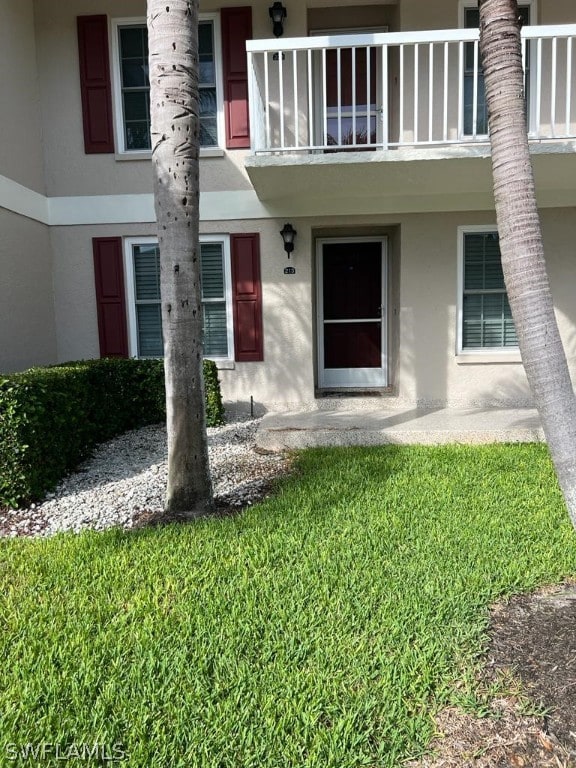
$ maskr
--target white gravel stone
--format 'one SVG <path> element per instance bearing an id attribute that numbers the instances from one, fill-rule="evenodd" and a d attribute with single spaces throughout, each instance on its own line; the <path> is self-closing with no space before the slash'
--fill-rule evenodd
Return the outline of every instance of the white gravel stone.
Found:
<path id="1" fill-rule="evenodd" d="M 39 504 L 32 504 L 26 509 L 0 511 L 0 537 L 49 536 L 62 531 L 101 530 L 116 526 L 129 529 L 162 511 L 167 477 L 166 450 L 166 431 L 164 425 L 151 425 L 122 435 L 97 447 L 92 457 L 82 464 Z M 214 495 L 219 506 L 238 508 L 249 505 L 265 496 L 271 479 L 288 472 L 289 460 L 286 454 L 263 454 L 255 451 L 255 435 L 260 419 L 245 419 L 235 416 L 224 427 L 208 428 L 209 455 Z"/>

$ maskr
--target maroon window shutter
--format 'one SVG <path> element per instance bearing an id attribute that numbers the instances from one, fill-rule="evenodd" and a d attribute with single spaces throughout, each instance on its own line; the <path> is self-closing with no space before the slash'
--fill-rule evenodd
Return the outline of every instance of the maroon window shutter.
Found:
<path id="1" fill-rule="evenodd" d="M 222 8 L 221 13 L 224 83 L 224 99 L 226 130 L 226 148 L 250 148 L 248 100 L 248 69 L 247 64 L 246 41 L 252 38 L 252 9 L 248 7 Z"/>
<path id="2" fill-rule="evenodd" d="M 112 120 L 112 105 L 108 45 L 108 24 L 106 15 L 82 16 L 77 17 L 81 94 L 82 102 L 85 152 L 89 154 L 96 153 L 114 153 L 114 142 Z"/>
<path id="3" fill-rule="evenodd" d="M 93 238 L 93 249 L 100 353 L 101 357 L 128 357 L 128 346 L 126 316 L 126 301 L 125 297 L 122 250 L 122 240 L 118 237 Z"/>
<path id="4" fill-rule="evenodd" d="M 260 257 L 259 234 L 240 234 L 231 236 L 231 252 L 233 289 L 235 360 L 239 362 L 254 362 L 263 360 L 262 303 L 260 272 Z"/>

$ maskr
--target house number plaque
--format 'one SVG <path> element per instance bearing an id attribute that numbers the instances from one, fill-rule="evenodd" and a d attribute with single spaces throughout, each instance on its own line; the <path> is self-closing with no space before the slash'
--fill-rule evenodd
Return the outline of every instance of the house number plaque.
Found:
<path id="1" fill-rule="evenodd" d="M 295 274 L 296 271 L 294 267 L 289 266 L 284 268 L 284 274 L 291 275 Z"/>

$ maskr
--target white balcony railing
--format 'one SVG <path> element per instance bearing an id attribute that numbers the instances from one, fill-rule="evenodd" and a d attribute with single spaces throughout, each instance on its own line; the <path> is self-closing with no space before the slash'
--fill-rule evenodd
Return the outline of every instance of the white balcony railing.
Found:
<path id="1" fill-rule="evenodd" d="M 487 118 L 477 30 L 452 30 L 397 33 L 381 33 L 251 41 L 247 44 L 249 72 L 252 148 L 255 153 L 266 153 L 384 149 L 401 147 L 461 144 L 487 142 Z M 522 34 L 530 138 L 536 140 L 570 139 L 576 137 L 576 55 L 573 51 L 576 25 L 524 27 Z"/>

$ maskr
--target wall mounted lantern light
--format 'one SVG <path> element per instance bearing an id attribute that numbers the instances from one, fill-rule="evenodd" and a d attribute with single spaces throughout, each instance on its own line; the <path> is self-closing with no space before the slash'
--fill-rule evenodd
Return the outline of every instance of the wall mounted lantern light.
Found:
<path id="1" fill-rule="evenodd" d="M 280 232 L 284 245 L 284 249 L 290 259 L 290 255 L 294 249 L 294 239 L 297 233 L 297 232 L 290 223 L 286 223 L 283 228 Z"/>
<path id="2" fill-rule="evenodd" d="M 280 37 L 283 33 L 283 20 L 287 17 L 287 13 L 286 9 L 281 2 L 277 1 L 269 8 L 269 15 L 273 23 L 273 33 L 275 37 Z"/>

